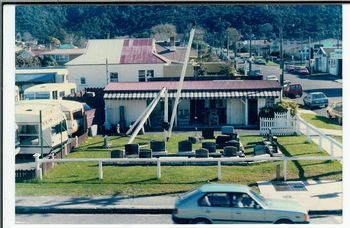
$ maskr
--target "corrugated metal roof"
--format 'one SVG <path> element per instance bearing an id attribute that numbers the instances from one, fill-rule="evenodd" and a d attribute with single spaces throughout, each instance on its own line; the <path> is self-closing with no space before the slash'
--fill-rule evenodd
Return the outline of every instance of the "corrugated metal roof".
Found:
<path id="1" fill-rule="evenodd" d="M 184 81 L 182 90 L 217 90 L 221 91 L 232 90 L 245 90 L 249 89 L 256 90 L 266 90 L 264 89 L 280 90 L 281 88 L 278 82 L 270 80 L 217 80 L 205 81 L 199 80 L 197 81 Z M 152 82 L 126 82 L 110 83 L 106 86 L 105 90 L 106 92 L 115 91 L 161 91 L 162 87 L 166 87 L 170 90 L 176 90 L 178 82 L 176 81 L 156 81 Z"/>

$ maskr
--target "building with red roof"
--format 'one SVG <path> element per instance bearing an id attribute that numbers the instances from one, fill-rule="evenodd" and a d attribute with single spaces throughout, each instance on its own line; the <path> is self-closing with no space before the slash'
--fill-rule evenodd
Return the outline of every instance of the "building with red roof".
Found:
<path id="1" fill-rule="evenodd" d="M 195 80 L 189 81 L 185 80 L 181 92 L 181 100 L 179 104 L 177 117 L 175 120 L 175 127 L 180 128 L 195 127 L 218 127 L 224 125 L 230 125 L 242 127 L 256 126 L 258 123 L 258 116 L 260 108 L 273 104 L 280 100 L 281 91 L 281 87 L 278 82 L 269 80 Z M 137 119 L 163 87 L 166 87 L 168 91 L 169 108 L 168 112 L 170 117 L 176 94 L 178 81 L 153 81 L 151 82 L 130 82 L 110 83 L 106 86 L 104 91 L 105 109 L 105 115 L 107 123 L 111 125 L 115 125 L 119 124 L 127 126 Z M 163 123 L 164 107 L 164 97 L 149 117 L 148 126 L 152 128 L 161 128 Z"/>

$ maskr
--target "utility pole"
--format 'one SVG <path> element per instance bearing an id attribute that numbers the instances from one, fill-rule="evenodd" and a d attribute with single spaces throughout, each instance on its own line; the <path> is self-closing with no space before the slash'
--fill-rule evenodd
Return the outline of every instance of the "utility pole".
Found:
<path id="1" fill-rule="evenodd" d="M 39 120 L 40 124 L 39 122 L 40 126 L 39 124 L 40 130 L 40 144 L 41 156 L 42 160 L 44 156 L 43 155 L 43 137 L 42 122 L 42 112 L 40 109 L 39 116 Z"/>
<path id="2" fill-rule="evenodd" d="M 311 59 L 311 38 L 309 35 L 309 67 L 310 71 L 309 73 L 311 76 L 312 72 Z"/>
<path id="3" fill-rule="evenodd" d="M 252 66 L 252 55 L 251 48 L 252 44 L 251 46 L 252 40 L 252 34 L 250 31 L 249 38 L 249 72 L 248 76 L 251 76 Z"/>
<path id="4" fill-rule="evenodd" d="M 108 60 L 107 57 L 105 61 L 106 63 L 106 76 L 107 86 L 109 82 L 108 69 Z"/>
<path id="5" fill-rule="evenodd" d="M 280 85 L 283 86 L 284 76 L 284 65 L 283 48 L 283 26 L 281 22 L 280 27 L 280 32 L 279 30 L 280 39 L 280 67 L 281 71 L 280 80 Z"/>
<path id="6" fill-rule="evenodd" d="M 227 60 L 229 63 L 229 37 L 227 34 Z"/>

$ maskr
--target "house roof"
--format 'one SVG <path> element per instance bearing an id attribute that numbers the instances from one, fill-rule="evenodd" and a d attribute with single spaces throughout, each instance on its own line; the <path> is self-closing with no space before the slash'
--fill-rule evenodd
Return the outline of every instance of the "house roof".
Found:
<path id="1" fill-rule="evenodd" d="M 323 52 L 321 53 L 327 56 L 330 56 L 330 53 L 334 52 L 337 48 L 328 48 L 320 47 L 320 51 Z"/>
<path id="2" fill-rule="evenodd" d="M 86 49 L 77 48 L 73 48 L 71 49 L 56 49 L 49 51 L 43 52 L 40 54 L 45 55 L 75 55 L 84 54 L 86 50 Z"/>
<path id="3" fill-rule="evenodd" d="M 222 91 L 243 90 L 280 90 L 281 88 L 278 82 L 270 80 L 216 80 L 206 81 L 184 81 L 182 91 L 217 91 L 224 90 Z M 112 91 L 120 92 L 124 91 L 125 92 L 150 91 L 161 91 L 162 87 L 166 87 L 170 90 L 176 91 L 178 82 L 176 81 L 157 81 L 155 82 L 126 82 L 110 83 L 105 87 L 104 91 L 107 92 L 114 92 Z"/>
<path id="4" fill-rule="evenodd" d="M 89 40 L 87 45 L 86 52 L 80 56 L 66 63 L 66 65 L 85 65 L 106 64 L 106 59 L 108 60 L 108 64 L 145 64 L 164 63 L 168 62 L 168 60 L 156 54 L 153 45 L 153 39 L 104 39 L 102 40 Z"/>
<path id="5" fill-rule="evenodd" d="M 156 50 L 158 54 L 173 62 L 183 63 L 184 61 L 187 49 L 187 47 L 177 47 L 176 46 L 175 51 L 171 51 L 167 48 L 160 45 L 156 44 Z M 191 49 L 190 53 L 190 57 L 198 57 L 197 52 L 195 49 Z"/>

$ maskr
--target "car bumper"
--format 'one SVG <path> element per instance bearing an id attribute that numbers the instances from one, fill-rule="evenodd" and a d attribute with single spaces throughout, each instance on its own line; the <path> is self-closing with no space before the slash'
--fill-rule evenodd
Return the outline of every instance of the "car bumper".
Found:
<path id="1" fill-rule="evenodd" d="M 301 222 L 295 222 L 295 224 L 309 224 L 311 222 L 309 221 L 305 221 Z"/>

